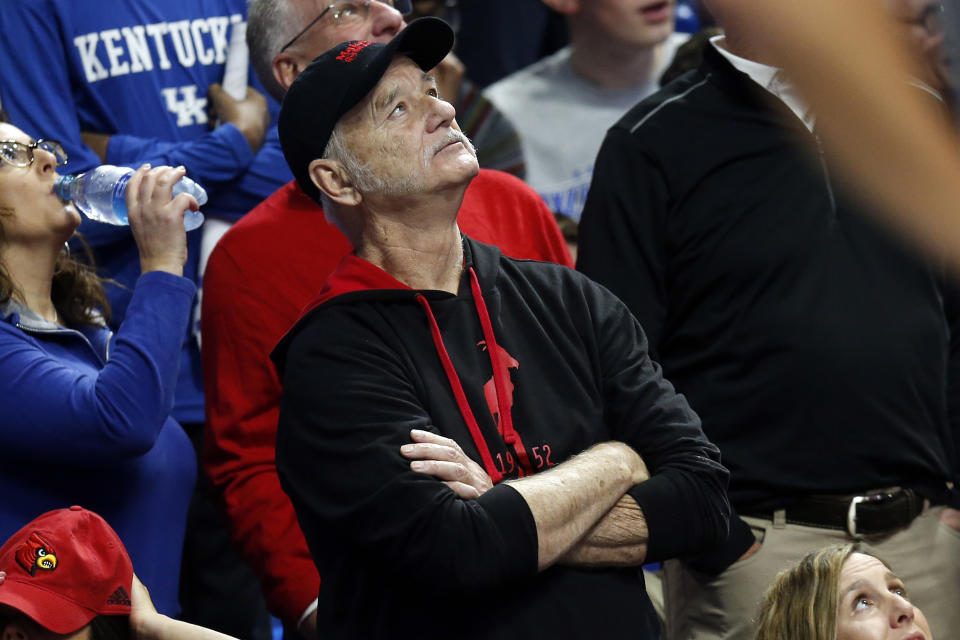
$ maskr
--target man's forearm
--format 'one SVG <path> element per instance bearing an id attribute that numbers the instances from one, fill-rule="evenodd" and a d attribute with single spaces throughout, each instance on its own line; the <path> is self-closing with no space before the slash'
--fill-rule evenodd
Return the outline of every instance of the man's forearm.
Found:
<path id="1" fill-rule="evenodd" d="M 624 495 L 628 488 L 648 478 L 646 468 L 638 454 L 627 445 L 617 442 L 609 442 L 596 445 L 547 472 L 508 482 L 525 500 L 536 523 L 539 549 L 538 558 L 538 569 L 542 570 L 554 564 L 598 524 Z"/>
<path id="2" fill-rule="evenodd" d="M 632 496 L 625 494 L 618 501 L 594 527 L 559 560 L 564 564 L 582 566 L 639 566 L 645 561 L 647 550 L 648 530 L 643 512 Z"/>

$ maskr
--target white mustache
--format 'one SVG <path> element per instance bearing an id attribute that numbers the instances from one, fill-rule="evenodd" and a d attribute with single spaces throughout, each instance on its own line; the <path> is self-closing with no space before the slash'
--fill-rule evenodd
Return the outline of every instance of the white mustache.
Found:
<path id="1" fill-rule="evenodd" d="M 435 155 L 448 145 L 453 143 L 460 142 L 476 157 L 476 150 L 472 143 L 466 135 L 459 131 L 454 129 L 450 129 L 441 140 L 434 145 L 430 151 L 430 156 Z"/>

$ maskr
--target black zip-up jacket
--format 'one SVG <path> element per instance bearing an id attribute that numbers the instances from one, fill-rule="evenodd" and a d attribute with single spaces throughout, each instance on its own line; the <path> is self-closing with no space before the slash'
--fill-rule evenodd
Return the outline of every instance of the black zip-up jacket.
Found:
<path id="1" fill-rule="evenodd" d="M 644 335 L 627 308 L 607 291 L 568 267 L 506 258 L 496 248 L 464 238 L 465 268 L 459 294 L 412 290 L 368 262 L 349 255 L 331 277 L 315 303 L 273 353 L 284 385 L 277 446 L 277 466 L 321 575 L 317 624 L 322 638 L 657 638 L 658 626 L 637 568 L 581 569 L 557 566 L 537 573 L 537 534 L 530 510 L 516 491 L 502 482 L 476 500 L 462 500 L 436 478 L 412 472 L 399 451 L 414 427 L 451 437 L 496 480 L 544 471 L 599 442 L 618 439 L 637 449 L 654 476 L 629 490 L 648 519 L 650 561 L 690 553 L 724 540 L 727 532 L 726 470 L 719 464 L 718 450 L 704 438 L 697 418 L 648 357 Z"/>
<path id="2" fill-rule="evenodd" d="M 954 452 L 948 405 L 957 403 L 956 374 L 955 298 L 923 260 L 862 207 L 828 169 L 814 137 L 786 106 L 707 46 L 703 65 L 638 105 L 608 132 L 597 162 L 582 221 L 578 268 L 623 299 L 640 321 L 666 377 L 687 397 L 731 471 L 730 500 L 738 512 L 779 509 L 802 497 L 815 494 L 850 494 L 897 485 L 912 487 L 939 501 L 945 500 Z M 754 541 L 747 525 L 734 517 L 730 544 L 715 559 L 702 561 L 701 568 L 719 571 L 738 557 Z"/>

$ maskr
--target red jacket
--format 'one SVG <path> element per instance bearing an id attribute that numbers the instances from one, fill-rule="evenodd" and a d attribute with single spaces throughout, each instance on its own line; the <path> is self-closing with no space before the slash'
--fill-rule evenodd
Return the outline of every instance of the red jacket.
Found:
<path id="1" fill-rule="evenodd" d="M 222 490 L 234 537 L 243 555 L 260 577 L 270 610 L 288 624 L 294 624 L 317 595 L 320 580 L 288 497 L 281 489 L 275 466 L 275 444 L 281 387 L 268 355 L 351 247 L 341 232 L 326 222 L 322 210 L 291 181 L 246 215 L 223 237 L 211 255 L 204 277 L 202 320 L 204 379 L 206 383 L 206 410 L 205 467 L 215 485 Z M 551 212 L 534 191 L 513 175 L 483 169 L 468 187 L 458 218 L 460 229 L 471 238 L 500 247 L 509 257 L 550 261 L 572 266 L 570 255 Z"/>

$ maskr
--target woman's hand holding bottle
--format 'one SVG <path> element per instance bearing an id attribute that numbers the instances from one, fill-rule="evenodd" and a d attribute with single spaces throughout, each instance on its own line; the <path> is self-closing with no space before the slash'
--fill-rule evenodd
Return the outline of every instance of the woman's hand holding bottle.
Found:
<path id="1" fill-rule="evenodd" d="M 165 166 L 153 168 L 143 164 L 129 179 L 125 195 L 130 225 L 139 250 L 142 273 L 158 270 L 182 276 L 187 257 L 186 233 L 183 222 L 185 209 L 197 211 L 200 206 L 194 197 L 186 193 L 172 197 L 173 185 L 187 173 L 184 167 L 173 168 Z"/>

